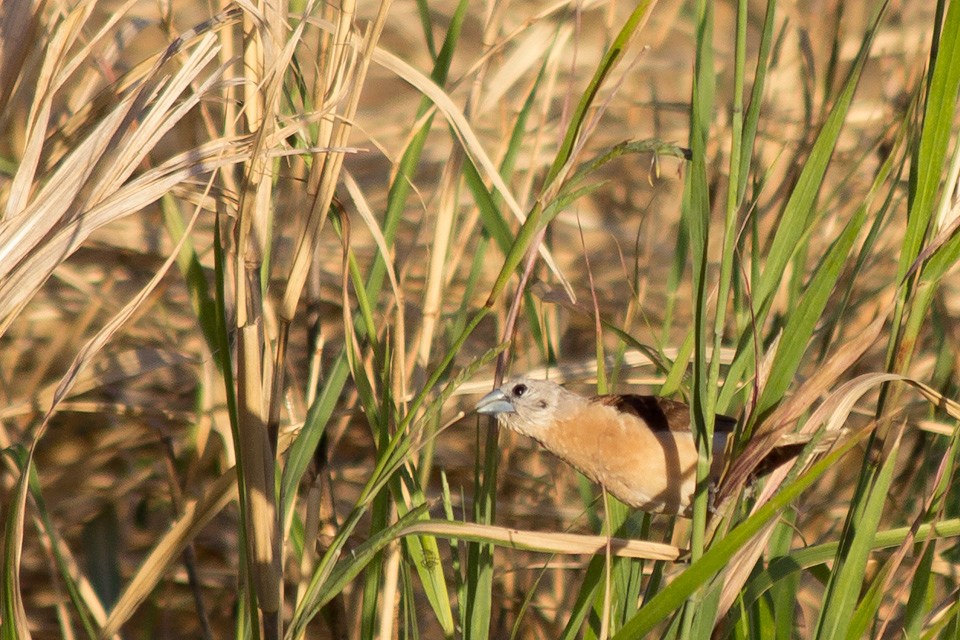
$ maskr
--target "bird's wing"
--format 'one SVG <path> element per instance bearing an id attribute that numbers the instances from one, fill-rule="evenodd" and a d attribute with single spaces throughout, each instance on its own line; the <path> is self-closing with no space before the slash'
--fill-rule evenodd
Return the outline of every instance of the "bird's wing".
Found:
<path id="1" fill-rule="evenodd" d="M 590 402 L 613 407 L 619 412 L 634 415 L 640 418 L 655 432 L 690 432 L 690 410 L 687 404 L 655 396 L 630 394 L 595 395 Z M 736 419 L 718 414 L 715 421 L 714 433 L 732 433 L 737 423 Z"/>

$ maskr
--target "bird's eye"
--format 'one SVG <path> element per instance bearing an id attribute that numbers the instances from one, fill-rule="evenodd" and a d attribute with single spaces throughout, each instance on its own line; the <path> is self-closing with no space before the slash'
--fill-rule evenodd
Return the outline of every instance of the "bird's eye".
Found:
<path id="1" fill-rule="evenodd" d="M 516 384 L 513 389 L 513 395 L 516 397 L 520 397 L 524 395 L 528 389 L 525 384 Z"/>

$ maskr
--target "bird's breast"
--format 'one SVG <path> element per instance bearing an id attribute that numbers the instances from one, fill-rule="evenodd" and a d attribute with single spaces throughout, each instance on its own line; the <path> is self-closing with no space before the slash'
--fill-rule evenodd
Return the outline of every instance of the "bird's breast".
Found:
<path id="1" fill-rule="evenodd" d="M 604 407 L 594 405 L 563 420 L 559 420 L 539 438 L 543 446 L 604 487 L 620 500 L 637 508 L 653 512 L 679 513 L 688 509 L 694 489 L 697 452 L 691 433 L 685 432 L 654 432 L 639 418 Z"/>

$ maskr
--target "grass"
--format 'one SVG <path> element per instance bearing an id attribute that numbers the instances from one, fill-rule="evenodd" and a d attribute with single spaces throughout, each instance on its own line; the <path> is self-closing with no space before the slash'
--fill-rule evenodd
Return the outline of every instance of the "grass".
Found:
<path id="1" fill-rule="evenodd" d="M 135 1 L 116 3 L 4 4 L 0 61 L 0 298 L 3 555 L 1 637 L 485 638 L 954 637 L 960 626 L 955 538 L 960 534 L 960 503 L 954 491 L 957 403 L 958 118 L 960 3 L 827 3 L 815 15 L 783 2 L 480 5 L 468 2 L 290 3 L 161 6 Z M 701 447 L 700 477 L 709 469 L 714 414 L 739 416 L 736 452 L 717 491 L 700 490 L 691 519 L 635 514 L 530 443 L 468 413 L 475 399 L 508 375 L 538 369 L 585 392 L 639 389 L 689 399 Z M 813 439 L 798 459 L 755 482 L 753 471 L 772 441 L 797 432 Z"/>

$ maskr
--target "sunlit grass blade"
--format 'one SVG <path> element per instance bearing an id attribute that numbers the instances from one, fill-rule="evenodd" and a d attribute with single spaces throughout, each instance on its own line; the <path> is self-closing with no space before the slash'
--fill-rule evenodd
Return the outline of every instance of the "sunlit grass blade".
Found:
<path id="1" fill-rule="evenodd" d="M 709 322 L 707 303 L 709 284 L 707 280 L 710 208 L 710 197 L 706 155 L 716 88 L 713 51 L 714 21 L 712 3 L 701 0 L 695 4 L 697 35 L 690 112 L 689 141 L 692 156 L 684 187 L 681 216 L 685 223 L 690 245 L 692 268 L 693 350 L 690 415 L 699 455 L 696 467 L 697 492 L 693 500 L 691 535 L 691 558 L 695 562 L 704 552 L 708 497 L 706 487 L 712 456 L 713 427 L 717 393 L 715 380 L 710 380 L 707 359 L 707 330 Z M 680 636 L 686 639 L 694 632 L 695 601 L 691 599 L 681 621 Z"/>
<path id="2" fill-rule="evenodd" d="M 78 351 L 71 364 L 63 375 L 43 418 L 33 434 L 32 442 L 27 454 L 15 504 L 19 507 L 19 516 L 15 511 L 10 519 L 9 532 L 6 536 L 5 564 L 10 571 L 19 571 L 19 558 L 29 474 L 36 448 L 47 428 L 60 403 L 67 395 L 81 372 L 99 352 L 110 339 L 144 303 L 163 278 L 179 253 L 179 244 L 147 284 L 134 296 Z M 4 600 L 5 609 L 9 608 L 11 619 L 17 619 L 16 604 L 19 598 L 19 588 L 14 584 L 8 587 L 17 594 L 5 593 Z M 191 229 L 197 218 L 197 211 L 187 228 Z"/>
<path id="3" fill-rule="evenodd" d="M 243 494 L 247 500 L 246 523 L 249 569 L 255 583 L 258 602 L 265 615 L 275 615 L 279 609 L 281 596 L 281 579 L 276 500 L 274 454 L 267 437 L 266 426 L 262 415 L 264 403 L 261 393 L 262 378 L 258 330 L 255 325 L 246 325 L 240 329 L 238 337 L 238 430 L 240 438 L 236 445 L 243 455 L 238 455 L 238 465 L 243 464 L 245 487 Z"/>
<path id="4" fill-rule="evenodd" d="M 952 278 L 960 250 L 956 201 L 960 12 L 953 2 L 834 4 L 801 15 L 775 0 L 732 3 L 472 3 L 465 0 L 239 2 L 213 8 L 197 3 L 77 0 L 68 6 L 27 0 L 0 5 L 0 289 L 0 433 L 3 554 L 0 595 L 1 636 L 336 638 L 784 638 L 820 636 L 953 637 L 959 628 L 955 483 L 958 295 Z M 738 417 L 741 431 L 718 485 L 701 483 L 694 524 L 598 501 L 603 488 L 469 410 L 502 375 L 552 378 L 578 392 L 658 393 L 689 400 L 700 433 L 717 413 Z M 898 460 L 890 435 L 903 426 Z"/>
<path id="5" fill-rule="evenodd" d="M 924 112 L 915 158 L 911 165 L 910 213 L 898 270 L 898 279 L 903 279 L 919 254 L 925 237 L 929 236 L 931 229 L 929 224 L 935 210 L 935 199 L 940 188 L 948 145 L 953 129 L 952 124 L 957 102 L 957 93 L 960 82 L 960 56 L 958 52 L 960 41 L 957 30 L 960 25 L 960 10 L 955 3 L 937 2 L 940 7 L 947 6 L 943 24 L 936 32 L 941 36 L 936 48 L 931 51 L 931 56 L 936 56 L 931 61 Z M 945 262 L 939 262 L 930 273 L 933 278 L 942 270 Z"/>
<path id="6" fill-rule="evenodd" d="M 834 559 L 839 548 L 839 542 L 833 542 L 811 545 L 792 550 L 788 554 L 772 556 L 764 569 L 759 572 L 753 577 L 744 590 L 744 597 L 747 604 L 754 601 L 779 581 L 802 571 L 825 565 Z M 898 546 L 915 535 L 919 539 L 948 539 L 960 536 L 960 519 L 948 518 L 932 523 L 922 524 L 914 531 L 910 526 L 879 530 L 874 537 L 873 550 L 879 550 Z"/>
<path id="7" fill-rule="evenodd" d="M 852 101 L 883 14 L 883 4 L 868 28 L 857 56 L 851 66 L 842 89 L 818 134 L 776 227 L 776 232 L 770 245 L 759 281 L 754 284 L 753 297 L 757 323 L 764 322 L 771 304 L 773 295 L 780 285 L 785 271 L 794 251 L 814 220 L 815 203 L 823 185 L 824 177 Z M 741 339 L 737 358 L 731 367 L 718 402 L 718 406 L 727 406 L 739 383 L 751 366 L 748 361 L 753 357 L 752 336 L 744 335 Z"/>
<path id="8" fill-rule="evenodd" d="M 796 374 L 817 325 L 820 321 L 836 283 L 846 267 L 848 256 L 867 219 L 867 205 L 862 205 L 850 220 L 817 266 L 796 306 L 796 312 L 792 314 L 783 330 L 771 368 L 771 372 L 756 404 L 756 412 L 762 416 L 780 401 Z"/>
<path id="9" fill-rule="evenodd" d="M 949 2 L 937 46 L 930 51 L 932 58 L 919 138 L 910 165 L 909 215 L 898 267 L 898 282 L 908 277 L 925 247 L 947 223 L 946 219 L 933 219 L 937 210 L 947 211 L 946 200 L 952 189 L 946 188 L 941 196 L 944 203 L 936 207 L 936 199 L 947 163 L 947 147 L 954 130 L 953 122 L 960 86 L 960 37 L 957 32 L 960 27 L 960 6 Z M 905 372 L 912 359 L 917 340 L 941 278 L 960 256 L 960 239 L 954 234 L 952 238 L 933 250 L 933 254 L 925 258 L 917 279 L 907 283 L 902 293 L 894 320 L 896 330 L 888 350 L 888 367 L 895 372 Z M 946 3 L 937 2 L 941 11 Z"/>

